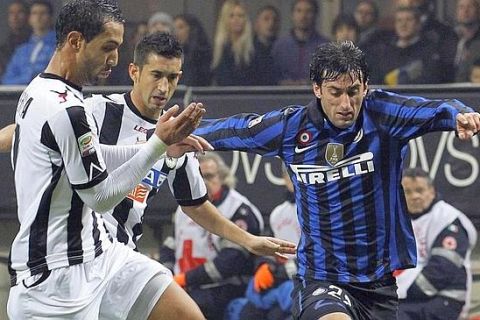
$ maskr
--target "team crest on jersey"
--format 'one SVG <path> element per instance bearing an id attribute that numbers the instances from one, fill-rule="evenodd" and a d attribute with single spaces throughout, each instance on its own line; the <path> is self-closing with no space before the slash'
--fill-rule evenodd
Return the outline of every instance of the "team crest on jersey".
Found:
<path id="1" fill-rule="evenodd" d="M 61 101 L 58 103 L 63 103 L 67 101 L 68 90 L 67 89 L 63 92 L 59 92 L 54 90 L 50 90 L 50 91 L 55 93 L 58 94 L 58 97 Z"/>
<path id="2" fill-rule="evenodd" d="M 92 132 L 88 132 L 81 136 L 77 139 L 78 143 L 78 146 L 82 157 L 85 157 L 95 153 L 94 143 L 93 134 Z"/>
<path id="3" fill-rule="evenodd" d="M 312 140 L 313 135 L 312 134 L 312 133 L 306 130 L 303 130 L 298 133 L 296 138 L 297 142 L 297 144 L 301 146 L 305 146 L 309 144 Z"/>
<path id="4" fill-rule="evenodd" d="M 332 165 L 330 166 L 335 166 L 339 161 L 343 159 L 344 155 L 344 147 L 342 144 L 336 143 L 328 143 L 326 149 L 325 154 L 325 158 L 328 164 Z"/>
<path id="5" fill-rule="evenodd" d="M 138 184 L 127 196 L 127 198 L 140 203 L 144 203 L 146 199 L 149 192 L 149 188 L 141 184 Z"/>
<path id="6" fill-rule="evenodd" d="M 264 117 L 264 115 L 263 115 L 261 116 L 260 116 L 252 120 L 248 123 L 248 127 L 249 129 L 257 125 L 262 122 L 262 121 Z"/>

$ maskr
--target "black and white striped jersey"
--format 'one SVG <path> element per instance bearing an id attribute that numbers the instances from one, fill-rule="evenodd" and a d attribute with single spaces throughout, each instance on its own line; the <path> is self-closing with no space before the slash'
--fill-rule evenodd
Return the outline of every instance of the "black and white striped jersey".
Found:
<path id="1" fill-rule="evenodd" d="M 200 172 L 198 160 L 192 152 L 177 159 L 168 158 L 159 160 L 153 167 L 141 183 L 137 185 L 123 201 L 111 211 L 103 215 L 108 231 L 119 241 L 135 249 L 138 240 L 142 234 L 142 221 L 148 198 L 157 192 L 159 188 L 166 180 L 174 197 L 181 206 L 191 206 L 201 204 L 207 200 L 207 190 Z M 99 128 L 100 143 L 110 145 L 129 145 L 146 142 L 147 138 L 147 131 L 155 128 L 156 121 L 142 116 L 131 100 L 130 93 L 124 94 L 114 94 L 107 96 L 95 95 L 85 100 L 87 107 L 92 113 Z"/>
<path id="2" fill-rule="evenodd" d="M 48 270 L 89 261 L 99 255 L 111 244 L 104 226 L 102 218 L 85 205 L 75 190 L 88 189 L 104 181 L 108 176 L 105 164 L 101 154 L 93 117 L 85 111 L 81 88 L 57 76 L 50 74 L 41 74 L 33 80 L 23 93 L 19 101 L 16 114 L 16 128 L 12 160 L 14 172 L 20 228 L 11 248 L 9 264 L 12 286 L 31 275 L 39 274 Z"/>

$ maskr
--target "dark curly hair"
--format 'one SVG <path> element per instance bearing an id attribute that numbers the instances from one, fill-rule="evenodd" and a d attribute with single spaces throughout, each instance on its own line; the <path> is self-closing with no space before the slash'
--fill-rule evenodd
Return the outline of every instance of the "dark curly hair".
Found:
<path id="1" fill-rule="evenodd" d="M 350 41 L 338 42 L 330 42 L 319 46 L 313 55 L 310 64 L 310 77 L 311 81 L 319 85 L 321 85 L 323 81 L 334 81 L 344 74 L 348 74 L 355 78 L 357 78 L 365 84 L 369 78 L 369 73 L 364 53 Z"/>
<path id="2" fill-rule="evenodd" d="M 56 33 L 56 44 L 57 48 L 62 47 L 69 33 L 73 31 L 77 31 L 81 33 L 86 40 L 88 42 L 104 31 L 104 24 L 108 22 L 117 22 L 123 24 L 125 23 L 122 13 L 115 0 L 72 0 L 62 7 L 57 18 L 55 27 Z"/>
<path id="3" fill-rule="evenodd" d="M 167 32 L 158 32 L 151 34 L 144 37 L 139 41 L 135 47 L 134 54 L 134 62 L 137 66 L 141 67 L 145 64 L 149 54 L 153 53 L 168 58 L 181 58 L 183 53 L 181 46 L 175 36 Z"/>

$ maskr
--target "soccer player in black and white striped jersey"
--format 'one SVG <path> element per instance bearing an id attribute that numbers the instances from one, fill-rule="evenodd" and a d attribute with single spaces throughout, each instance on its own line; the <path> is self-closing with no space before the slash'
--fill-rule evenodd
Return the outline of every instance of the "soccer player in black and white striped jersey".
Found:
<path id="1" fill-rule="evenodd" d="M 85 101 L 99 126 L 99 135 L 100 143 L 110 145 L 128 145 L 147 141 L 148 136 L 174 92 L 181 74 L 181 64 L 182 50 L 176 38 L 168 33 L 156 33 L 145 37 L 135 47 L 134 61 L 129 68 L 130 75 L 134 83 L 132 91 L 124 94 L 114 94 L 107 96 L 95 95 Z M 168 157 L 157 162 L 145 177 L 114 210 L 104 215 L 107 228 L 117 239 L 131 247 L 136 249 L 136 242 L 141 235 L 143 215 L 147 197 L 152 194 L 167 180 L 174 196 L 184 212 L 200 225 L 214 233 L 230 240 L 237 229 L 234 225 L 228 222 L 208 200 L 206 187 L 199 169 L 199 164 L 193 152 L 178 158 Z M 267 238 L 255 237 L 257 243 L 253 246 L 243 240 L 239 243 L 249 250 L 261 254 L 270 253 L 262 249 L 262 242 L 267 241 Z M 221 227 L 213 228 L 216 223 Z M 245 234 L 245 239 L 252 236 Z M 267 242 L 263 246 L 269 247 Z"/>
<path id="2" fill-rule="evenodd" d="M 202 315 L 191 299 L 172 281 L 170 273 L 158 263 L 110 239 L 106 232 L 101 214 L 93 213 L 92 209 L 100 213 L 110 210 L 138 185 L 168 147 L 168 154 L 180 156 L 186 151 L 208 149 L 208 145 L 203 139 L 188 135 L 198 123 L 204 112 L 202 105 L 193 103 L 175 119 L 169 119 L 178 107 L 163 113 L 154 129 L 152 137 L 143 145 L 118 147 L 100 146 L 97 129 L 93 117 L 84 107 L 81 85 L 95 82 L 96 78 L 107 77 L 117 61 L 117 50 L 123 39 L 123 19 L 116 5 L 109 1 L 71 1 L 62 9 L 57 22 L 57 49 L 45 73 L 41 74 L 27 87 L 20 100 L 16 118 L 16 136 L 12 158 L 14 165 L 21 229 L 12 246 L 9 268 L 13 282 L 8 305 L 9 316 L 14 319 L 24 319 L 32 317 L 66 319 L 93 319 L 105 317 L 112 319 L 163 319 L 178 318 L 203 319 Z M 224 229 L 232 240 L 245 245 L 250 251 L 261 254 L 278 254 L 292 252 L 294 246 L 289 243 L 251 236 L 234 226 L 230 228 L 217 219 L 206 223 L 216 223 L 212 230 Z M 36 301 L 25 305 L 25 300 Z M 212 217 L 204 215 L 199 220 Z"/>

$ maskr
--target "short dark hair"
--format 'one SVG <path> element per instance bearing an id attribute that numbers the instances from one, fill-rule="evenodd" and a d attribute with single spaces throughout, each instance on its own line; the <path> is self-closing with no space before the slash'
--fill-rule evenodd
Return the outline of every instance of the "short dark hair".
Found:
<path id="1" fill-rule="evenodd" d="M 53 16 L 53 12 L 54 12 L 52 3 L 50 1 L 46 0 L 34 0 L 30 2 L 29 8 L 31 11 L 31 8 L 35 5 L 41 5 L 46 7 L 50 16 Z"/>
<path id="2" fill-rule="evenodd" d="M 310 4 L 313 8 L 315 18 L 316 18 L 319 11 L 319 9 L 318 4 L 316 0 L 295 0 L 291 8 L 292 13 L 294 9 L 299 2 L 306 2 Z"/>
<path id="3" fill-rule="evenodd" d="M 417 21 L 420 21 L 422 13 L 421 12 L 419 9 L 411 6 L 401 6 L 395 9 L 395 13 L 402 12 L 408 12 L 412 13 Z"/>
<path id="4" fill-rule="evenodd" d="M 168 58 L 181 58 L 183 53 L 181 46 L 176 37 L 170 33 L 166 32 L 157 32 L 152 34 L 151 34 L 144 37 L 136 44 L 134 52 L 134 62 L 137 66 L 141 67 L 145 64 L 148 57 L 151 53 L 162 56 Z"/>
<path id="5" fill-rule="evenodd" d="M 356 9 L 357 7 L 364 3 L 369 5 L 372 8 L 373 12 L 374 22 L 377 22 L 379 17 L 379 10 L 378 6 L 376 2 L 372 0 L 360 0 L 356 6 Z"/>
<path id="6" fill-rule="evenodd" d="M 332 27 L 332 33 L 334 36 L 338 29 L 344 26 L 351 27 L 349 28 L 354 29 L 357 34 L 357 37 L 360 32 L 359 26 L 358 25 L 353 15 L 349 14 L 341 14 L 337 16 L 333 22 Z"/>
<path id="7" fill-rule="evenodd" d="M 404 179 L 406 177 L 414 179 L 417 178 L 423 178 L 427 180 L 428 185 L 433 186 L 433 183 L 427 172 L 422 169 L 418 167 L 413 167 L 415 168 L 408 168 L 404 169 L 403 174 Z"/>
<path id="8" fill-rule="evenodd" d="M 256 13 L 256 17 L 257 17 L 262 13 L 265 11 L 270 11 L 274 12 L 277 17 L 277 20 L 280 16 L 280 12 L 277 7 L 276 7 L 272 5 L 263 5 Z"/>
<path id="9" fill-rule="evenodd" d="M 345 41 L 341 42 L 331 42 L 318 46 L 312 57 L 310 64 L 310 80 L 317 84 L 321 85 L 323 81 L 334 81 L 344 74 L 349 74 L 354 76 L 365 84 L 369 78 L 369 73 L 364 53 L 350 41 Z"/>
<path id="10" fill-rule="evenodd" d="M 56 42 L 57 48 L 61 47 L 66 40 L 68 34 L 73 31 L 77 31 L 81 33 L 88 42 L 104 31 L 104 23 L 111 22 L 117 22 L 123 24 L 125 23 L 122 13 L 115 0 L 72 0 L 63 6 L 56 21 L 55 29 L 56 31 Z"/>

